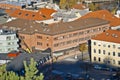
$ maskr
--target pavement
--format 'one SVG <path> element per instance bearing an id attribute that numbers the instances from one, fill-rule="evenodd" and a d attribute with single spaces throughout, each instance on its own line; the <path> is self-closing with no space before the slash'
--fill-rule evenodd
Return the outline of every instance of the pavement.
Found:
<path id="1" fill-rule="evenodd" d="M 72 56 L 68 58 L 66 58 L 56 62 L 53 64 L 54 70 L 59 71 L 63 73 L 63 75 L 67 75 L 69 73 L 73 75 L 79 75 L 79 77 L 85 77 L 83 78 L 87 77 L 86 74 L 88 74 L 91 78 L 92 76 L 93 80 L 109 80 L 111 74 L 115 72 L 113 72 L 100 70 L 95 70 L 90 63 L 89 60 L 80 61 L 82 60 L 80 58 L 81 54 L 78 54 L 78 58 L 75 58 L 75 56 Z M 84 55 L 86 55 L 85 53 Z"/>

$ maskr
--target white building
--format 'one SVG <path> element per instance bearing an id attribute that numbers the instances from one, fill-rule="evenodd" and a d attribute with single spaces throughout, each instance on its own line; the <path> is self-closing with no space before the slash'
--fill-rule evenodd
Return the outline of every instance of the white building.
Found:
<path id="1" fill-rule="evenodd" d="M 92 39 L 91 40 L 91 61 L 94 63 L 103 63 L 114 66 L 119 67 L 120 67 L 120 31 L 116 30 L 109 30 L 105 32 L 104 32 L 101 34 L 100 34 L 94 38 Z"/>
<path id="2" fill-rule="evenodd" d="M 15 32 L 7 30 L 2 30 L 1 28 L 0 33 L 0 53 L 7 53 L 14 50 L 18 50 L 19 47 L 18 43 L 18 39 Z"/>

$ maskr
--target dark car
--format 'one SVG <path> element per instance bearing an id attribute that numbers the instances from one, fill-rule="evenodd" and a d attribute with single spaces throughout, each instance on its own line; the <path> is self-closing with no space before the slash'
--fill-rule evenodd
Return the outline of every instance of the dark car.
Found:
<path id="1" fill-rule="evenodd" d="M 99 64 L 100 65 L 96 64 L 94 65 L 94 69 L 100 70 L 104 70 L 109 71 L 110 69 L 108 66 Z"/>

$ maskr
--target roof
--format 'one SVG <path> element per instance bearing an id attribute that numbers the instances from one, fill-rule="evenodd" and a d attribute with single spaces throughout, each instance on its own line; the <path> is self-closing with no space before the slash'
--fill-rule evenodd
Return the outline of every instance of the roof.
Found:
<path id="1" fill-rule="evenodd" d="M 120 25 L 120 19 L 111 14 L 109 11 L 105 10 L 101 10 L 97 11 L 91 12 L 81 17 L 81 19 L 86 18 L 92 17 L 96 18 L 105 19 L 103 20 L 108 20 L 109 21 L 111 26 L 116 26 Z"/>
<path id="2" fill-rule="evenodd" d="M 86 6 L 80 3 L 78 4 L 76 4 L 72 6 L 72 8 L 81 10 L 86 9 Z"/>
<path id="3" fill-rule="evenodd" d="M 32 58 L 36 61 L 38 62 L 42 59 L 44 59 L 44 57 L 47 57 L 51 55 L 47 53 L 30 53 L 32 54 L 26 53 L 22 53 L 15 58 L 8 64 L 7 65 L 7 70 L 11 70 L 18 71 L 22 69 L 24 65 L 23 62 L 23 61 L 27 61 L 25 62 L 30 63 L 30 59 Z"/>
<path id="4" fill-rule="evenodd" d="M 10 9 L 6 10 L 6 12 L 9 16 L 17 18 L 25 19 L 32 20 L 44 20 L 52 18 L 51 15 L 52 13 L 56 12 L 56 11 L 52 9 L 42 8 L 37 12 L 29 10 L 19 9 Z"/>
<path id="5" fill-rule="evenodd" d="M 6 3 L 0 3 L 0 8 L 7 9 L 21 9 L 21 6 L 17 5 L 10 4 Z"/>
<path id="6" fill-rule="evenodd" d="M 0 29 L 0 35 L 5 35 L 16 34 L 16 32 L 11 30 L 4 29 Z"/>
<path id="7" fill-rule="evenodd" d="M 9 55 L 5 53 L 0 53 L 0 60 L 11 60 L 11 57 L 7 56 Z"/>
<path id="8" fill-rule="evenodd" d="M 10 22 L 6 23 L 2 25 L 2 28 L 13 29 L 18 30 L 20 34 L 21 33 L 25 33 L 28 34 L 39 33 L 43 34 L 52 35 L 60 34 L 73 31 L 84 29 L 98 26 L 100 25 L 109 24 L 109 22 L 105 20 L 96 18 L 88 18 L 84 19 L 80 19 L 70 22 L 62 22 L 51 24 L 38 23 L 34 21 L 30 20 L 21 19 L 17 19 Z"/>
<path id="9" fill-rule="evenodd" d="M 116 43 L 120 43 L 120 31 L 118 30 L 109 30 L 107 31 L 102 33 L 98 35 L 94 38 L 92 39 L 96 40 L 100 40 L 103 41 Z"/>

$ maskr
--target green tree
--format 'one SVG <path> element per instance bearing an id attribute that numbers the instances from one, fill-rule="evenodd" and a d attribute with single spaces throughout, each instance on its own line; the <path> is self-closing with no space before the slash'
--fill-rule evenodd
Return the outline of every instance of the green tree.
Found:
<path id="1" fill-rule="evenodd" d="M 90 2 L 89 7 L 91 11 L 95 11 L 97 8 L 95 4 L 91 3 Z"/>
<path id="2" fill-rule="evenodd" d="M 44 78 L 44 77 L 43 73 L 39 73 L 41 74 L 35 78 L 37 79 L 34 80 L 43 80 Z"/>
<path id="3" fill-rule="evenodd" d="M 37 63 L 33 60 L 35 59 L 31 58 L 29 66 L 25 60 L 24 62 L 25 72 L 25 76 L 20 76 L 16 75 L 16 73 L 12 71 L 6 71 L 6 65 L 4 65 L 0 66 L 0 80 L 43 80 L 44 79 L 44 75 L 42 73 L 38 76 L 36 75 L 38 71 L 37 67 L 36 69 L 36 65 Z"/>
<path id="4" fill-rule="evenodd" d="M 5 80 L 6 67 L 6 65 L 1 65 L 0 68 L 0 80 Z"/>
<path id="5" fill-rule="evenodd" d="M 36 63 L 37 64 L 32 57 L 30 60 L 30 64 L 28 66 L 25 60 L 24 62 L 25 72 L 25 80 L 31 80 L 35 79 L 35 76 L 38 71 L 36 67 Z"/>
<path id="6" fill-rule="evenodd" d="M 83 59 L 83 52 L 87 50 L 88 49 L 85 43 L 84 44 L 80 44 L 80 46 L 79 50 L 81 51 L 82 55 L 82 61 Z"/>

